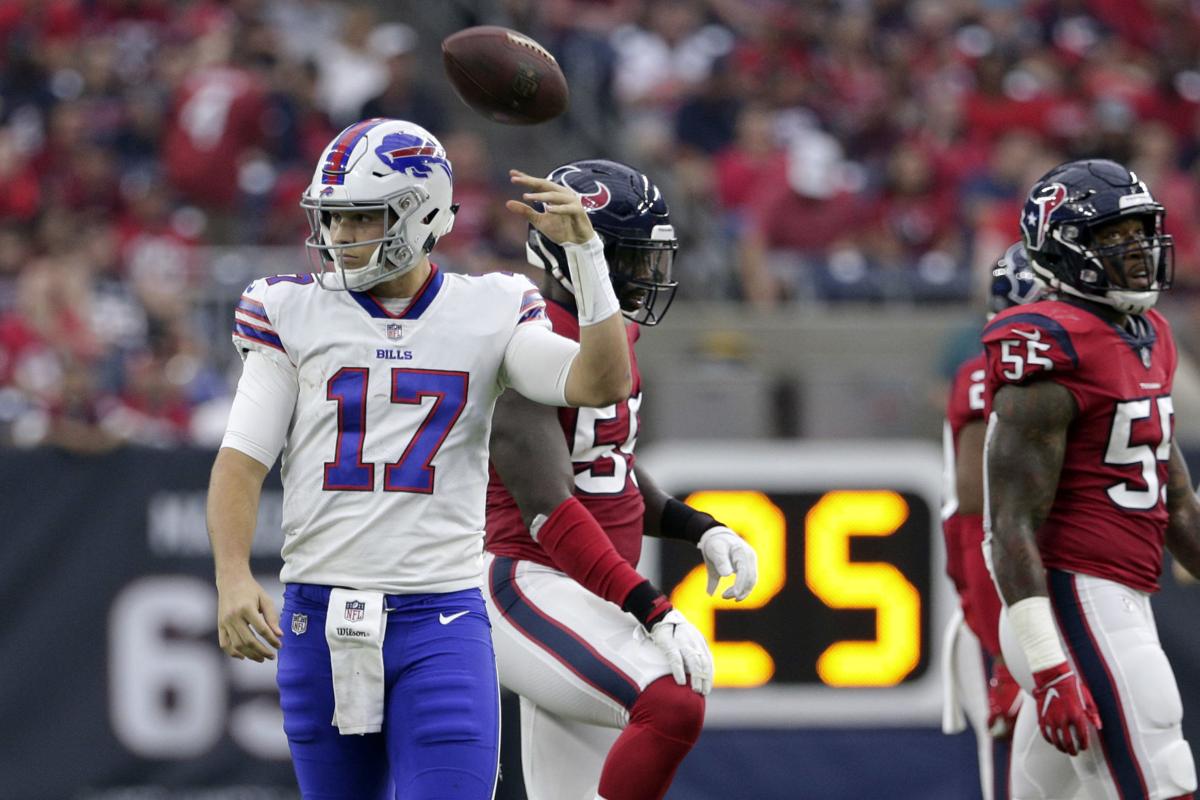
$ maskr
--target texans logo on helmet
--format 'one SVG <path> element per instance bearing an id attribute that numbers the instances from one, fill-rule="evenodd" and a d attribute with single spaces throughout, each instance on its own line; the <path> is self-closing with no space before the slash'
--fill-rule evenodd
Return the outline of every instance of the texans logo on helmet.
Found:
<path id="1" fill-rule="evenodd" d="M 612 196 L 607 186 L 597 181 L 591 181 L 596 187 L 592 190 L 584 192 L 582 187 L 574 184 L 584 182 L 572 176 L 582 172 L 579 168 L 570 165 L 566 165 L 555 170 L 549 175 L 548 179 L 573 189 L 579 195 L 581 204 L 586 211 L 590 212 L 604 208 L 610 203 Z"/>
<path id="2" fill-rule="evenodd" d="M 453 180 L 451 167 L 442 150 L 438 147 L 417 136 L 403 133 L 393 133 L 385 136 L 382 142 L 375 150 L 378 157 L 387 167 L 397 172 L 405 172 L 416 178 L 426 178 L 430 176 L 434 166 L 442 168 L 450 179 Z"/>
<path id="3" fill-rule="evenodd" d="M 1042 188 L 1037 196 L 1030 198 L 1026 212 L 1022 219 L 1023 225 L 1026 229 L 1026 238 L 1034 250 L 1040 250 L 1045 242 L 1045 236 L 1050 218 L 1054 211 L 1065 202 L 1067 193 L 1064 185 L 1060 183 L 1051 183 Z M 1036 211 L 1029 207 L 1030 202 L 1038 207 Z"/>

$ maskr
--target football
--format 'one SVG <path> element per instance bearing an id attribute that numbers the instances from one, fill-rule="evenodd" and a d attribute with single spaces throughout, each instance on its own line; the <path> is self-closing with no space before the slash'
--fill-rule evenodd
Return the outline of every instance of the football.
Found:
<path id="1" fill-rule="evenodd" d="M 568 90 L 565 77 L 553 56 L 543 47 L 528 36 L 500 26 L 476 26 L 459 31 L 442 40 L 443 66 L 458 96 L 471 108 L 493 121 L 516 125 L 529 125 L 547 121 L 561 114 L 568 105 Z"/>

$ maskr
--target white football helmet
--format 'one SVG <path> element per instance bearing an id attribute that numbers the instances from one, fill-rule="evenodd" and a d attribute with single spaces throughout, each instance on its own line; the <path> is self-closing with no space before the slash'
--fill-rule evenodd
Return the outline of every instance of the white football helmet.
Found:
<path id="1" fill-rule="evenodd" d="M 335 137 L 323 152 L 312 179 L 301 199 L 312 232 L 305 243 L 317 264 L 316 277 L 322 288 L 361 291 L 410 271 L 452 227 L 457 206 L 452 203 L 453 169 L 440 142 L 424 128 L 408 121 L 374 118 L 352 124 Z M 343 244 L 333 243 L 330 230 L 331 213 L 348 210 L 384 212 L 384 234 L 380 239 Z M 365 266 L 345 268 L 340 254 L 345 248 L 377 243 L 376 249 Z"/>

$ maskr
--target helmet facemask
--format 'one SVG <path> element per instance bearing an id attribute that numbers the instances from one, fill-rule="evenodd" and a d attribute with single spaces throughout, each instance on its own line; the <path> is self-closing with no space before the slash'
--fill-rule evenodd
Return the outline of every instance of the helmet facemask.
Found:
<path id="1" fill-rule="evenodd" d="M 605 256 L 609 266 L 610 277 L 623 314 L 629 320 L 652 328 L 662 320 L 673 301 L 678 284 L 671 278 L 675 252 L 679 247 L 672 227 L 668 225 L 655 226 L 651 239 L 618 239 L 612 242 L 606 236 Z"/>
<path id="2" fill-rule="evenodd" d="M 310 260 L 315 266 L 315 275 L 322 288 L 353 291 L 365 291 L 380 283 L 403 275 L 415 267 L 422 256 L 431 250 L 437 238 L 431 235 L 422 243 L 407 241 L 408 222 L 430 197 L 422 186 L 409 186 L 377 202 L 324 201 L 305 197 L 300 201 L 310 224 L 310 235 L 306 241 Z M 332 238 L 330 221 L 333 212 L 380 212 L 383 216 L 383 235 L 377 238 L 347 243 L 335 243 Z M 344 265 L 342 255 L 348 248 L 357 248 L 372 244 L 377 246 L 366 264 L 351 269 Z"/>
<path id="3" fill-rule="evenodd" d="M 1162 233 L 1162 211 L 1151 210 L 1136 214 L 1127 214 L 1082 226 L 1069 224 L 1053 228 L 1048 234 L 1060 247 L 1066 262 L 1062 267 L 1074 270 L 1074 285 L 1059 280 L 1054 288 L 1092 301 L 1108 305 L 1123 313 L 1140 315 L 1154 306 L 1161 291 L 1170 288 L 1173 279 L 1174 255 L 1173 237 Z M 1116 222 L 1138 218 L 1142 219 L 1144 235 L 1105 245 L 1097 242 L 1097 231 Z M 1151 280 L 1145 287 L 1131 286 L 1129 270 L 1145 267 Z"/>

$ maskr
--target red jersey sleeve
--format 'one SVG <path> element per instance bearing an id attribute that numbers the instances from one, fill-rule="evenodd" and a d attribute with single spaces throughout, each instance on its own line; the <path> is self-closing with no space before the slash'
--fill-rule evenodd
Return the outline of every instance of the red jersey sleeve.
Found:
<path id="1" fill-rule="evenodd" d="M 985 349 L 987 391 L 992 397 L 1005 384 L 1019 385 L 1042 379 L 1047 379 L 1062 383 L 1082 406 L 1079 386 L 1067 377 L 1079 368 L 1079 357 L 1069 332 L 1059 321 L 1048 315 L 1016 307 L 1010 311 L 1000 314 L 985 328 L 982 338 Z"/>

